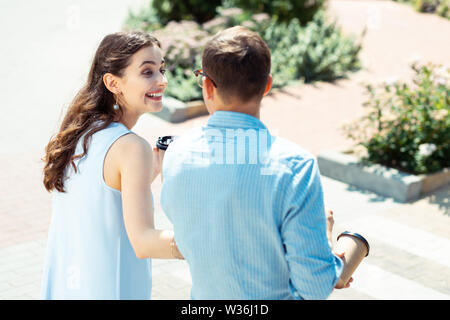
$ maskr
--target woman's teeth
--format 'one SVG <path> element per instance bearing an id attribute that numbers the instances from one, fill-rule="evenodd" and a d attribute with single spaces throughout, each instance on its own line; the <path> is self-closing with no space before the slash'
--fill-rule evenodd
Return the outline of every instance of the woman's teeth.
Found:
<path id="1" fill-rule="evenodd" d="M 162 93 L 156 93 L 152 94 L 147 94 L 147 96 L 152 98 L 155 97 L 160 97 L 164 94 Z"/>

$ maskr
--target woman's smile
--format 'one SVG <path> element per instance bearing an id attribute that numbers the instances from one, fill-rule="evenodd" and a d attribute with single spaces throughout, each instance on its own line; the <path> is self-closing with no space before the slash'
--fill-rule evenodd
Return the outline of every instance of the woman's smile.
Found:
<path id="1" fill-rule="evenodd" d="M 162 98 L 164 90 L 158 90 L 160 91 L 150 92 L 146 93 L 146 97 L 154 101 L 158 102 L 162 100 Z"/>

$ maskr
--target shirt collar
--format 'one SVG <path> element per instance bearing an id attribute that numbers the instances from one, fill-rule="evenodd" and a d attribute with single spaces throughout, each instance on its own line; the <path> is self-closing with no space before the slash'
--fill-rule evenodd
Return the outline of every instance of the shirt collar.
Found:
<path id="1" fill-rule="evenodd" d="M 267 127 L 257 118 L 247 114 L 238 112 L 230 111 L 215 111 L 213 115 L 211 115 L 207 123 L 207 126 L 217 127 L 224 128 L 254 128 L 267 129 Z"/>

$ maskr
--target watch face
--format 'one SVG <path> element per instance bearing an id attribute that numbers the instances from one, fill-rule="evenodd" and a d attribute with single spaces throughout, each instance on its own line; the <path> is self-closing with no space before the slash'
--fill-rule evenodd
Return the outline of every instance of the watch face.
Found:
<path id="1" fill-rule="evenodd" d="M 172 136 L 162 136 L 164 137 L 159 137 L 156 144 L 157 147 L 162 150 L 166 150 L 169 145 L 176 137 Z"/>

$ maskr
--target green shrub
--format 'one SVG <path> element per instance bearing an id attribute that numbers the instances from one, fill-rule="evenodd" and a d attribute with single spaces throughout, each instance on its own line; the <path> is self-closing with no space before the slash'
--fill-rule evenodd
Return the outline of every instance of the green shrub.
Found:
<path id="1" fill-rule="evenodd" d="M 354 39 L 343 36 L 340 30 L 336 25 L 336 22 L 328 23 L 326 19 L 324 12 L 320 11 L 316 15 L 313 20 L 304 27 L 302 27 L 296 18 L 286 24 L 281 24 L 274 21 L 267 28 L 262 35 L 271 50 L 272 56 L 272 72 L 274 79 L 274 87 L 282 86 L 293 80 L 302 79 L 306 82 L 310 82 L 320 80 L 329 81 L 344 77 L 347 72 L 358 70 L 360 66 L 358 55 L 362 48 L 360 44 L 355 44 Z"/>
<path id="2" fill-rule="evenodd" d="M 224 2 L 225 6 L 237 7 L 254 13 L 261 13 L 263 12 L 268 14 L 272 17 L 279 21 L 288 22 L 294 19 L 298 19 L 302 25 L 305 25 L 312 20 L 314 16 L 324 5 L 326 1 L 324 0 L 298 0 L 294 1 L 290 0 L 229 0 Z"/>
<path id="3" fill-rule="evenodd" d="M 261 34 L 268 26 L 271 20 L 268 14 L 262 13 L 256 14 L 252 14 L 239 8 L 228 8 L 218 7 L 218 15 L 213 19 L 205 23 L 203 23 L 202 28 L 207 31 L 211 34 L 215 34 L 220 31 L 233 26 L 241 25 Z"/>
<path id="4" fill-rule="evenodd" d="M 201 88 L 198 86 L 197 81 L 192 71 L 195 68 L 188 68 L 184 69 L 180 68 L 176 68 L 169 72 L 166 73 L 168 81 L 168 86 L 164 94 L 170 96 L 182 101 L 202 100 L 203 98 Z M 196 61 L 195 65 L 199 66 L 201 63 L 200 55 L 198 55 Z"/>
<path id="5" fill-rule="evenodd" d="M 156 11 L 162 23 L 165 24 L 170 21 L 193 20 L 200 23 L 205 22 L 211 19 L 215 16 L 217 7 L 221 5 L 222 1 L 223 0 L 153 0 L 153 7 Z"/>
<path id="6" fill-rule="evenodd" d="M 450 70 L 431 64 L 422 66 L 412 65 L 415 72 L 413 84 L 395 82 L 383 84 L 379 89 L 370 84 L 366 86 L 370 96 L 369 100 L 365 103 L 366 113 L 362 118 L 344 126 L 344 130 L 349 138 L 355 141 L 359 147 L 363 147 L 367 153 L 362 160 L 384 165 L 414 174 L 431 173 L 450 167 Z"/>
<path id="7" fill-rule="evenodd" d="M 436 13 L 437 11 L 437 14 L 448 19 L 450 19 L 450 0 L 442 0 L 442 1 L 437 8 Z"/>
<path id="8" fill-rule="evenodd" d="M 143 7 L 136 13 L 130 10 L 127 17 L 125 21 L 124 28 L 126 30 L 155 30 L 161 28 L 162 26 L 161 22 L 155 10 L 152 5 L 153 0 L 150 0 L 148 5 Z"/>
<path id="9" fill-rule="evenodd" d="M 417 11 L 428 13 L 436 13 L 439 15 L 448 19 L 450 19 L 450 0 L 393 0 L 393 1 L 412 4 Z"/>
<path id="10" fill-rule="evenodd" d="M 438 0 L 414 0 L 413 3 L 414 6 L 417 11 L 424 12 L 435 12 L 438 6 L 440 1 Z"/>
<path id="11" fill-rule="evenodd" d="M 265 13 L 252 14 L 239 8 L 218 8 L 219 15 L 215 18 L 206 22 L 201 25 L 193 21 L 172 21 L 159 30 L 152 30 L 150 23 L 134 24 L 151 33 L 161 41 L 168 71 L 167 75 L 169 83 L 166 93 L 171 96 L 184 101 L 188 101 L 202 98 L 201 90 L 197 85 L 192 70 L 201 67 L 201 56 L 204 45 L 215 34 L 219 31 L 235 25 L 241 25 L 259 33 L 266 42 L 271 50 L 272 62 L 273 87 L 278 88 L 297 81 L 333 80 L 339 78 L 344 77 L 347 72 L 357 70 L 359 66 L 358 54 L 361 49 L 361 44 L 355 44 L 354 40 L 343 36 L 335 23 L 327 23 L 323 12 L 319 12 L 312 21 L 305 26 L 301 26 L 297 18 L 287 23 L 280 23 Z"/>
<path id="12" fill-rule="evenodd" d="M 240 8 L 249 13 L 267 13 L 273 18 L 279 21 L 288 22 L 294 18 L 298 19 L 304 25 L 313 19 L 314 15 L 324 6 L 326 0 L 265 0 L 210 0 L 206 1 L 202 0 L 151 0 L 150 5 L 155 11 L 160 23 L 165 24 L 170 21 L 193 20 L 201 24 L 214 18 L 218 9 L 223 8 Z"/>

